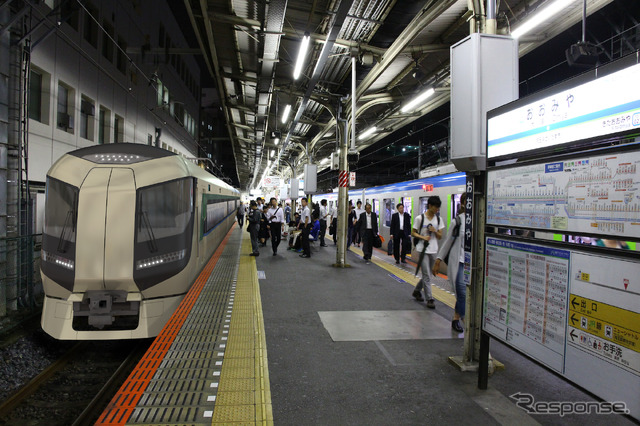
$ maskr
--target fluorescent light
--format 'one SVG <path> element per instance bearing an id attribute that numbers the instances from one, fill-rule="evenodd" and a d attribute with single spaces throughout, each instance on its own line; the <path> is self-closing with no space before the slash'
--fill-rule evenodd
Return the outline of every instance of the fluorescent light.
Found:
<path id="1" fill-rule="evenodd" d="M 271 150 L 270 153 L 270 158 L 273 158 L 275 153 L 275 150 Z"/>
<path id="2" fill-rule="evenodd" d="M 365 131 L 361 134 L 359 135 L 358 139 L 361 140 L 366 138 L 372 134 L 377 130 L 377 127 L 373 126 Z"/>
<path id="3" fill-rule="evenodd" d="M 297 80 L 300 76 L 305 57 L 307 52 L 310 40 L 310 36 L 306 32 L 301 42 L 300 47 L 297 58 L 293 76 L 294 80 Z"/>
<path id="4" fill-rule="evenodd" d="M 286 123 L 291 110 L 291 105 L 289 104 L 287 104 L 284 109 L 282 116 L 281 122 L 284 123 Z"/>
<path id="5" fill-rule="evenodd" d="M 278 144 L 280 140 L 281 139 L 276 137 L 273 141 L 275 145 L 279 145 Z"/>
<path id="6" fill-rule="evenodd" d="M 557 0 L 533 14 L 533 16 L 526 20 L 524 22 L 511 32 L 511 36 L 516 39 L 522 36 L 551 17 L 559 12 L 569 4 L 573 0 Z"/>
<path id="7" fill-rule="evenodd" d="M 401 112 L 405 113 L 410 112 L 416 109 L 427 99 L 432 96 L 435 92 L 434 88 L 429 88 L 414 98 L 404 106 L 401 108 Z"/>

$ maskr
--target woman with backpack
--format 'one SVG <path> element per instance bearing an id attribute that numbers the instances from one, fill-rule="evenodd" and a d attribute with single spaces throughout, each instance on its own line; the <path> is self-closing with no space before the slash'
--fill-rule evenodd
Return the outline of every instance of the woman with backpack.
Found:
<path id="1" fill-rule="evenodd" d="M 458 213 L 449 230 L 446 238 L 436 257 L 435 263 L 432 269 L 433 274 L 436 275 L 439 271 L 441 261 L 444 260 L 447 264 L 447 274 L 450 283 L 455 292 L 456 300 L 452 322 L 452 329 L 459 333 L 464 331 L 461 324 L 465 315 L 466 286 L 463 279 L 464 263 L 464 251 L 462 245 L 463 238 L 458 238 L 464 235 L 465 229 L 465 207 L 467 194 L 463 193 L 460 200 L 460 206 Z"/>

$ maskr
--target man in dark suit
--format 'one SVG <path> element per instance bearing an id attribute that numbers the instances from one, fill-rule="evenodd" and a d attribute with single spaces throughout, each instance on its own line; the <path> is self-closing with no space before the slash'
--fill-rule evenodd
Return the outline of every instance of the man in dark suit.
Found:
<path id="1" fill-rule="evenodd" d="M 409 213 L 404 212 L 404 207 L 402 203 L 397 204 L 397 212 L 392 215 L 390 227 L 390 233 L 393 238 L 393 254 L 397 264 L 401 261 L 402 263 L 406 263 L 405 258 L 408 250 L 410 250 L 411 221 L 411 217 Z"/>
<path id="2" fill-rule="evenodd" d="M 373 242 L 374 236 L 378 235 L 378 219 L 376 213 L 371 211 L 371 206 L 368 202 L 365 207 L 365 211 L 360 216 L 356 225 L 356 226 L 360 233 L 363 244 L 363 258 L 368 264 L 372 256 Z"/>

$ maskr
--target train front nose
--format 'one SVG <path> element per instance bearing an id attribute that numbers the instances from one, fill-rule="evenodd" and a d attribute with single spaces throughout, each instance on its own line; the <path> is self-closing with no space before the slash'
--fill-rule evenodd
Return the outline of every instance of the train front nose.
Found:
<path id="1" fill-rule="evenodd" d="M 140 294 L 132 276 L 133 264 L 136 189 L 133 170 L 125 168 L 93 168 L 81 185 L 78 203 L 76 274 L 74 293 L 77 297 L 74 301 L 74 323 L 82 323 L 86 318 L 88 325 L 100 328 L 111 325 L 116 319 L 127 318 L 135 322 L 138 317 Z"/>

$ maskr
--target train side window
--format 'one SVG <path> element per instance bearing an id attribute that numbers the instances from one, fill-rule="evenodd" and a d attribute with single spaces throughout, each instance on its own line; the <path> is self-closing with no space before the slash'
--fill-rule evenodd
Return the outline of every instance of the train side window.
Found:
<path id="1" fill-rule="evenodd" d="M 396 212 L 395 203 L 395 198 L 389 198 L 383 199 L 382 224 L 386 227 L 390 227 L 392 215 Z"/>
<path id="2" fill-rule="evenodd" d="M 376 214 L 378 217 L 379 219 L 380 215 L 380 203 L 378 199 L 374 199 L 373 202 L 372 209 Z"/>
<path id="3" fill-rule="evenodd" d="M 451 199 L 451 204 L 449 212 L 449 216 L 452 221 L 459 209 L 460 203 L 460 199 L 462 194 L 452 194 Z"/>

